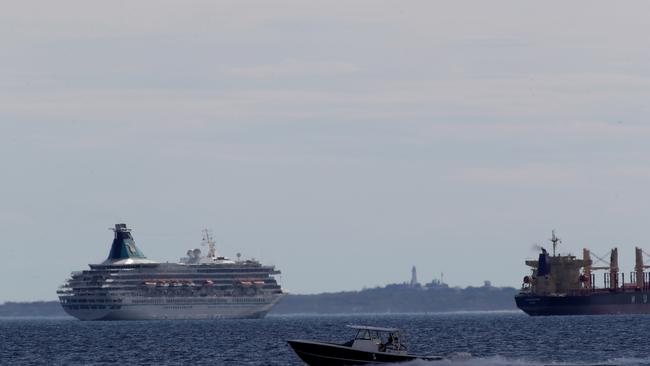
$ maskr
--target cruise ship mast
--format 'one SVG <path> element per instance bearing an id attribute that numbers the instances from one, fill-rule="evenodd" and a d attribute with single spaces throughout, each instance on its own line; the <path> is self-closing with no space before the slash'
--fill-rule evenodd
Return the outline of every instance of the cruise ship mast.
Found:
<path id="1" fill-rule="evenodd" d="M 208 248 L 208 253 L 207 257 L 213 259 L 217 257 L 216 252 L 216 244 L 209 230 L 207 229 L 203 229 L 202 232 L 203 236 L 202 237 L 202 246 L 207 246 Z"/>

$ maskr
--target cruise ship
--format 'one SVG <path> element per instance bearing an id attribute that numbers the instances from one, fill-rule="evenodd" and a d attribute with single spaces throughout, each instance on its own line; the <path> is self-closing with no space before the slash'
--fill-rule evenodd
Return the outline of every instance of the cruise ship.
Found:
<path id="1" fill-rule="evenodd" d="M 208 254 L 202 257 L 200 249 L 188 250 L 187 255 L 177 263 L 162 263 L 147 259 L 136 245 L 130 230 L 125 224 L 115 224 L 114 239 L 107 259 L 102 264 L 89 264 L 90 269 L 73 273 L 57 291 L 61 305 L 68 314 L 81 320 L 144 320 L 189 319 L 256 318 L 262 318 L 285 294 L 273 276 L 281 273 L 273 266 L 263 265 L 255 260 L 242 260 L 240 254 L 233 260 L 217 255 L 214 242 L 206 229 L 203 233 L 203 245 L 208 246 Z"/>

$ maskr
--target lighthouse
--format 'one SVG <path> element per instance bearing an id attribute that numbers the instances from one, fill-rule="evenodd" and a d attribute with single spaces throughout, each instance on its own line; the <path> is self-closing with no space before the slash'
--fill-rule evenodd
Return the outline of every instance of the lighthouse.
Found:
<path id="1" fill-rule="evenodd" d="M 417 275 L 416 268 L 414 265 L 412 268 L 412 273 L 410 283 L 410 287 L 418 287 L 419 285 L 418 281 L 417 280 Z"/>

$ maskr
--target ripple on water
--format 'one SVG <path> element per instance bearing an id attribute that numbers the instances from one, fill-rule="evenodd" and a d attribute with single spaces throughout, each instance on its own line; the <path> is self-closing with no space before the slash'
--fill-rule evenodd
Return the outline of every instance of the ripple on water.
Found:
<path id="1" fill-rule="evenodd" d="M 405 339 L 413 353 L 426 354 L 448 354 L 454 352 L 470 352 L 474 357 L 469 360 L 449 362 L 412 362 L 411 366 L 445 365 L 464 366 L 548 365 L 571 366 L 619 365 L 623 366 L 650 365 L 647 337 L 650 326 L 650 316 L 548 317 L 533 318 L 519 313 L 480 313 L 470 314 L 307 316 L 272 316 L 258 320 L 112 322 L 83 322 L 66 319 L 0 319 L 0 364 L 53 365 L 99 365 L 118 364 L 157 365 L 303 365 L 286 343 L 287 339 L 298 338 L 345 342 L 352 333 L 345 324 L 363 324 L 401 327 L 405 332 Z"/>

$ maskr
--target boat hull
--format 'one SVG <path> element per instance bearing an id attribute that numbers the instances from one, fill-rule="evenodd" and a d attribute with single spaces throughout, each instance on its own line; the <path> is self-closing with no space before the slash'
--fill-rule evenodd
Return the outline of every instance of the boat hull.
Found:
<path id="1" fill-rule="evenodd" d="M 441 357 L 422 357 L 413 355 L 384 352 L 370 352 L 354 349 L 350 347 L 336 344 L 301 340 L 290 340 L 288 342 L 300 359 L 311 366 L 336 366 L 359 365 L 377 364 L 386 363 L 396 363 L 412 361 L 417 359 L 430 360 L 441 360 Z"/>
<path id="2" fill-rule="evenodd" d="M 583 295 L 565 296 L 543 296 L 527 294 L 520 294 L 515 297 L 517 307 L 526 313 L 532 316 L 563 315 L 597 315 L 620 314 L 650 314 L 650 292 L 613 292 L 591 293 Z"/>

